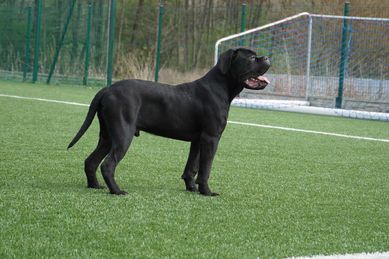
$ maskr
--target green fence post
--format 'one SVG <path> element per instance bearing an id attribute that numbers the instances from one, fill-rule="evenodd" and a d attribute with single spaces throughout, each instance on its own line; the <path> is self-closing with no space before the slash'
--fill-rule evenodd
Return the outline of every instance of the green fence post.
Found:
<path id="1" fill-rule="evenodd" d="M 87 85 L 88 79 L 89 62 L 90 58 L 90 39 L 91 23 L 92 5 L 93 4 L 89 4 L 88 7 L 87 27 L 87 31 L 85 45 L 85 57 L 84 70 L 83 85 Z"/>
<path id="2" fill-rule="evenodd" d="M 115 32 L 115 28 L 116 8 L 116 0 L 111 0 L 110 9 L 109 25 L 108 46 L 107 70 L 107 86 L 110 86 L 112 83 L 112 78 L 113 54 L 114 42 Z"/>
<path id="3" fill-rule="evenodd" d="M 23 81 L 26 81 L 27 76 L 27 72 L 30 71 L 30 44 L 32 25 L 32 7 L 30 6 L 26 8 L 27 12 L 27 22 L 26 35 L 25 42 L 26 40 L 25 47 L 25 57 L 23 69 Z"/>
<path id="4" fill-rule="evenodd" d="M 247 4 L 244 2 L 243 4 L 242 2 L 241 9 L 241 23 L 240 32 L 244 32 L 246 29 L 246 8 Z M 240 43 L 241 46 L 245 46 L 245 39 L 243 38 Z"/>
<path id="5" fill-rule="evenodd" d="M 246 29 L 246 9 L 247 5 L 246 3 L 242 3 L 241 8 L 241 30 L 239 31 L 244 32 Z"/>
<path id="6" fill-rule="evenodd" d="M 49 74 L 47 80 L 47 84 L 49 84 L 51 80 L 52 75 L 55 69 L 56 64 L 58 59 L 59 53 L 63 45 L 64 40 L 71 17 L 72 16 L 76 0 L 73 0 L 73 1 L 69 10 L 66 22 L 62 33 L 61 38 L 57 46 L 57 48 L 54 56 L 53 61 L 50 68 Z"/>
<path id="7" fill-rule="evenodd" d="M 155 82 L 158 82 L 159 77 L 160 61 L 160 55 L 161 41 L 162 27 L 164 11 L 164 7 L 163 4 L 160 4 L 159 7 L 159 13 L 157 31 L 157 44 L 155 62 Z"/>
<path id="8" fill-rule="evenodd" d="M 34 83 L 37 81 L 39 66 L 39 62 L 40 42 L 41 27 L 42 9 L 42 0 L 37 0 L 36 9 L 36 14 L 35 18 L 36 24 L 35 33 L 34 52 L 34 62 L 32 79 L 32 83 Z"/>
<path id="9" fill-rule="evenodd" d="M 343 19 L 342 35 L 341 52 L 340 66 L 339 77 L 338 96 L 336 97 L 335 106 L 337 108 L 342 108 L 343 90 L 344 83 L 345 69 L 347 61 L 348 50 L 347 47 L 347 39 L 348 25 L 348 21 L 347 19 Z M 344 7 L 344 12 L 343 16 L 349 16 L 349 8 L 350 4 L 349 2 L 345 2 Z"/>

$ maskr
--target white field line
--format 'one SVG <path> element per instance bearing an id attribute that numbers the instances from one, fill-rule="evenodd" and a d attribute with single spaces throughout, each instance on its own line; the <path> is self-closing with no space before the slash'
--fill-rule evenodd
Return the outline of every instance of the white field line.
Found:
<path id="1" fill-rule="evenodd" d="M 251 123 L 232 121 L 228 121 L 229 124 L 234 124 L 248 126 L 265 128 L 282 130 L 289 131 L 306 133 L 313 134 L 324 135 L 338 137 L 348 138 L 353 139 L 370 141 L 385 142 L 389 143 L 389 139 L 383 139 L 368 137 L 357 136 L 342 134 L 326 132 L 317 131 L 292 128 L 277 126 Z M 50 99 L 27 97 L 12 95 L 0 94 L 0 97 L 4 97 L 20 99 L 31 100 L 46 102 L 56 103 L 63 104 L 80 106 L 89 107 L 89 104 L 77 103 L 78 102 L 63 101 Z"/>
<path id="2" fill-rule="evenodd" d="M 376 253 L 362 253 L 354 254 L 334 255 L 327 255 L 329 256 L 320 255 L 305 257 L 292 257 L 287 259 L 388 259 L 389 257 L 389 252 L 378 252 Z"/>
<path id="3" fill-rule="evenodd" d="M 325 132 L 310 130 L 298 129 L 294 128 L 282 127 L 278 126 L 266 125 L 252 123 L 240 122 L 232 121 L 228 121 L 228 123 L 233 124 L 244 125 L 249 126 L 266 128 L 283 130 L 288 131 L 300 132 L 314 134 L 325 135 L 339 137 L 355 139 L 362 140 L 373 141 L 384 142 L 388 142 L 389 144 L 389 139 L 383 139 L 367 137 L 357 136 L 342 134 Z"/>
<path id="4" fill-rule="evenodd" d="M 74 102 L 64 101 L 48 99 L 38 98 L 29 97 L 25 97 L 13 95 L 0 94 L 0 97 L 7 97 L 21 99 L 29 100 L 33 100 L 47 102 L 56 103 L 72 105 L 81 106 L 89 107 L 89 104 L 85 104 Z"/>

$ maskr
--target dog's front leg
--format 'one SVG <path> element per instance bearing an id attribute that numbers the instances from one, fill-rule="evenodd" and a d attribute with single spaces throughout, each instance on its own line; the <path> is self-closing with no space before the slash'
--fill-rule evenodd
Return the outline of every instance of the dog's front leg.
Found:
<path id="1" fill-rule="evenodd" d="M 188 158 L 183 174 L 181 178 L 185 181 L 186 190 L 192 192 L 196 192 L 197 190 L 194 179 L 199 169 L 199 163 L 200 145 L 199 141 L 196 140 L 191 142 L 189 155 Z"/>
<path id="2" fill-rule="evenodd" d="M 211 136 L 207 134 L 202 134 L 200 142 L 200 160 L 198 176 L 196 182 L 199 186 L 199 190 L 200 194 L 207 196 L 217 196 L 218 194 L 211 191 L 208 185 L 208 181 L 210 174 L 212 164 L 217 148 L 220 137 L 215 136 Z"/>

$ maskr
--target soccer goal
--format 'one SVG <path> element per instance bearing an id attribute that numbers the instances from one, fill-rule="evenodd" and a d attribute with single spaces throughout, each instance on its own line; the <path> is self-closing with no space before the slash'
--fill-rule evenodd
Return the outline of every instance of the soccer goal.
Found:
<path id="1" fill-rule="evenodd" d="M 383 117 L 389 120 L 389 19 L 309 14 L 310 13 L 301 13 L 282 20 L 237 34 L 226 37 L 217 41 L 215 47 L 215 63 L 220 53 L 230 48 L 245 47 L 253 49 L 260 55 L 266 55 L 271 58 L 272 66 L 266 75 L 272 83 L 263 91 L 244 90 L 240 96 L 240 100 L 234 100 L 235 104 L 245 102 L 244 106 L 255 107 L 255 100 L 268 100 L 265 102 L 257 102 L 260 107 L 267 108 L 284 107 L 285 110 L 290 106 L 307 106 L 321 107 L 330 110 L 334 108 L 340 108 L 353 111 L 351 116 L 356 116 L 356 110 L 373 112 L 362 117 L 378 116 L 376 112 L 383 113 Z"/>

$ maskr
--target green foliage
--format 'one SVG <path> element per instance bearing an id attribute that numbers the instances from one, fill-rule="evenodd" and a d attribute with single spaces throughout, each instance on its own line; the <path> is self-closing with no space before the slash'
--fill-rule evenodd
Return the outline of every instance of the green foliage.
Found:
<path id="1" fill-rule="evenodd" d="M 82 161 L 96 145 L 98 130 L 96 122 L 76 146 L 67 152 L 66 147 L 84 119 L 87 109 L 82 107 L 0 97 L 0 166 L 1 170 L 0 187 L 0 258 L 73 257 L 114 258 L 154 257 L 193 258 L 276 258 L 305 255 L 384 251 L 389 251 L 389 177 L 387 172 L 389 151 L 388 143 L 382 143 L 235 125 L 228 125 L 222 138 L 214 164 L 210 185 L 222 195 L 213 199 L 186 192 L 180 178 L 189 148 L 187 143 L 157 137 L 142 132 L 140 137 L 135 139 L 127 155 L 119 166 L 116 175 L 119 185 L 130 194 L 118 197 L 107 194 L 107 190 L 87 190 Z M 232 108 L 230 114 L 231 120 L 383 138 L 389 138 L 389 123 L 277 112 Z M 0 82 L 0 93 L 89 103 L 98 88 L 90 88 L 20 84 Z"/>

